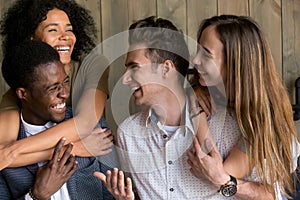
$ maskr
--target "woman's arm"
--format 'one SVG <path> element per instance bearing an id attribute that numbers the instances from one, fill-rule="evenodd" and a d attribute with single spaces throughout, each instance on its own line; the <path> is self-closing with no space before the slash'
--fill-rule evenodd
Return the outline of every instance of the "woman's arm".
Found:
<path id="1" fill-rule="evenodd" d="M 0 112 L 0 143 L 1 145 L 5 145 L 17 140 L 20 123 L 20 114 L 18 110 L 7 110 L 9 111 Z"/>
<path id="2" fill-rule="evenodd" d="M 193 143 L 193 147 L 188 153 L 188 162 L 191 167 L 191 172 L 195 177 L 200 178 L 205 178 L 212 184 L 210 185 L 215 187 L 216 191 L 220 188 L 220 186 L 227 182 L 230 178 L 228 173 L 224 168 L 222 159 L 218 153 L 214 149 L 207 155 L 201 151 L 200 145 L 197 139 L 194 139 Z M 241 199 L 255 199 L 259 200 L 264 199 L 274 199 L 274 194 L 271 192 L 261 184 L 259 183 L 248 181 L 244 181 L 240 179 L 237 179 L 237 193 L 234 195 Z M 241 161 L 237 162 L 241 164 Z"/>
<path id="3" fill-rule="evenodd" d="M 107 97 L 105 93 L 97 89 L 89 89 L 84 92 L 79 102 L 73 118 L 60 123 L 53 127 L 42 132 L 38 134 L 21 140 L 15 141 L 7 147 L 6 151 L 13 155 L 17 155 L 18 159 L 23 160 L 22 156 L 27 153 L 36 152 L 42 151 L 54 147 L 61 137 L 66 137 L 66 144 L 72 141 L 74 142 L 86 137 L 90 134 L 100 118 L 102 116 Z M 16 165 L 15 161 L 12 159 L 10 166 Z M 39 157 L 34 161 L 42 161 Z M 94 98 L 94 102 L 89 101 Z M 73 152 L 79 156 L 81 155 L 76 153 L 78 152 Z M 22 163 L 18 163 L 18 165 L 23 165 Z"/>
<path id="4" fill-rule="evenodd" d="M 251 172 L 252 167 L 250 167 L 249 158 L 247 154 L 239 149 L 238 146 L 235 146 L 227 157 L 223 163 L 224 168 L 227 173 L 237 178 L 242 178 L 247 175 Z"/>

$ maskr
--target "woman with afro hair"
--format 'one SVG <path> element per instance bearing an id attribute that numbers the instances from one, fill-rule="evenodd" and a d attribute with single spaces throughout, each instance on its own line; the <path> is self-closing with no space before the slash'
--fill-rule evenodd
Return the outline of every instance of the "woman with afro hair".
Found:
<path id="1" fill-rule="evenodd" d="M 74 117 L 63 122 L 35 136 L 29 138 L 16 141 L 20 124 L 20 114 L 21 108 L 14 93 L 11 89 L 4 95 L 0 104 L 0 151 L 2 155 L 0 159 L 0 170 L 6 167 L 10 167 L 21 166 L 47 160 L 51 155 L 51 151 L 44 151 L 53 148 L 62 137 L 66 138 L 66 145 L 70 142 L 75 142 L 74 153 L 79 156 L 90 156 L 97 153 L 97 156 L 108 154 L 112 150 L 106 148 L 112 145 L 110 131 L 94 128 L 102 115 L 106 101 L 108 97 L 108 63 L 106 59 L 100 56 L 93 64 L 98 65 L 85 65 L 80 67 L 80 62 L 84 57 L 88 53 L 95 47 L 96 33 L 95 23 L 88 10 L 80 6 L 73 0 L 17 0 L 8 10 L 4 15 L 1 22 L 2 48 L 4 57 L 8 49 L 19 44 L 25 40 L 38 40 L 47 43 L 57 50 L 60 56 L 60 60 L 64 65 L 65 71 L 69 74 L 71 82 L 71 93 L 68 104 L 72 105 Z M 87 145 L 95 147 L 90 142 L 98 141 L 97 145 L 97 149 L 86 149 Z M 47 153 L 35 153 L 37 152 L 49 152 Z M 107 138 L 110 139 L 108 144 Z"/>

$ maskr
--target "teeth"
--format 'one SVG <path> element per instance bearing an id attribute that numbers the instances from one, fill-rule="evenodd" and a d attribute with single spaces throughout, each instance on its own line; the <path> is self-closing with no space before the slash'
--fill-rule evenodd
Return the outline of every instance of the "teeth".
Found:
<path id="1" fill-rule="evenodd" d="M 69 51 L 70 49 L 70 47 L 66 46 L 64 47 L 56 47 L 56 50 L 59 51 Z"/>
<path id="2" fill-rule="evenodd" d="M 199 74 L 205 74 L 205 72 L 197 70 Z"/>
<path id="3" fill-rule="evenodd" d="M 57 104 L 52 108 L 57 109 L 63 109 L 66 105 L 66 103 L 59 103 L 61 104 Z"/>
<path id="4" fill-rule="evenodd" d="M 139 87 L 134 87 L 130 89 L 133 91 L 135 91 L 139 89 Z"/>

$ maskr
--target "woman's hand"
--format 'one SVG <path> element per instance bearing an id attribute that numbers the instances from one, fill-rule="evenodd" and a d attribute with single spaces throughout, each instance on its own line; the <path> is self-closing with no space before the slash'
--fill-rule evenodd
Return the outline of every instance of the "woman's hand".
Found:
<path id="1" fill-rule="evenodd" d="M 61 158 L 59 156 L 63 150 L 65 139 L 61 139 L 56 146 L 53 155 L 52 159 L 45 165 L 39 168 L 36 174 L 36 178 L 35 183 L 32 189 L 32 192 L 37 199 L 48 199 L 56 192 L 61 188 L 64 183 L 68 181 L 71 176 L 75 173 L 78 164 L 75 158 L 75 156 L 71 154 L 72 149 L 74 145 L 72 143 L 68 144 L 66 149 L 65 149 Z"/>
<path id="2" fill-rule="evenodd" d="M 212 107 L 213 109 L 212 103 L 209 92 L 202 89 L 198 87 L 197 88 L 193 88 L 193 89 L 190 93 L 190 102 L 192 110 L 194 108 L 202 107 L 201 108 L 203 109 L 207 116 L 210 116 L 212 113 Z"/>
<path id="3" fill-rule="evenodd" d="M 95 128 L 89 136 L 80 141 L 75 143 L 74 153 L 78 156 L 84 157 L 97 156 L 105 155 L 111 152 L 112 150 L 111 148 L 113 144 L 113 137 L 111 131 L 112 130 L 107 130 L 99 128 Z"/>
<path id="4" fill-rule="evenodd" d="M 211 149 L 211 151 L 207 154 L 206 154 L 202 151 L 199 143 L 197 139 L 198 138 L 194 138 L 193 143 L 193 147 L 189 150 L 188 155 L 188 163 L 191 167 L 190 172 L 196 177 L 200 179 L 204 179 L 208 180 L 211 184 L 219 188 L 220 186 L 224 184 L 230 180 L 230 176 L 229 175 L 225 170 L 223 166 L 223 161 L 219 153 L 213 148 L 211 143 L 210 140 L 205 140 L 205 144 L 207 149 Z"/>
<path id="5" fill-rule="evenodd" d="M 132 183 L 130 178 L 126 178 L 126 187 L 125 184 L 125 180 L 124 173 L 116 168 L 114 168 L 112 172 L 109 169 L 106 173 L 106 175 L 100 172 L 94 172 L 94 176 L 101 180 L 103 184 L 107 189 L 113 195 L 116 200 L 134 200 L 134 193 L 132 189 Z"/>

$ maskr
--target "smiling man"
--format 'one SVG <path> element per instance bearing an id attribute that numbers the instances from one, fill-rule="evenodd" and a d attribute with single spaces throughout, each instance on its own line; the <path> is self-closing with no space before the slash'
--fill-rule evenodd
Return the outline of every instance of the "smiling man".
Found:
<path id="1" fill-rule="evenodd" d="M 46 129 L 51 127 L 64 120 L 70 118 L 72 114 L 71 109 L 66 106 L 66 101 L 70 94 L 69 77 L 66 73 L 57 51 L 48 44 L 42 42 L 31 40 L 33 41 L 26 41 L 16 47 L 12 47 L 10 52 L 6 54 L 2 66 L 2 70 L 3 76 L 8 84 L 16 93 L 21 103 L 21 111 L 20 118 L 21 124 L 19 132 L 18 139 L 21 139 L 35 135 Z M 79 199 L 112 199 L 112 195 L 108 194 L 104 195 L 101 182 L 92 175 L 95 170 L 101 170 L 103 166 L 95 157 L 76 157 L 78 165 L 77 169 L 73 176 L 69 179 L 66 178 L 65 182 L 62 186 L 52 187 L 45 187 L 39 182 L 34 184 L 35 178 L 35 174 L 38 168 L 45 165 L 45 162 L 41 162 L 27 166 L 15 168 L 6 168 L 2 170 L 0 178 L 5 179 L 5 181 L 0 180 L 0 195 L 6 194 L 7 196 L 0 198 L 11 199 L 18 199 L 23 198 L 29 192 L 32 199 L 62 199 L 66 200 Z M 112 137 L 105 135 L 104 143 L 110 144 Z M 36 184 L 43 188 L 42 194 L 34 190 Z M 99 127 L 107 127 L 103 117 L 99 122 Z M 5 186 L 1 187 L 4 182 L 6 182 L 10 192 L 4 191 Z M 63 164 L 62 157 L 57 167 Z M 74 155 L 70 155 L 70 159 L 73 160 Z M 66 165 L 72 161 L 67 161 Z M 43 152 L 40 152 L 42 157 Z"/>
<path id="2" fill-rule="evenodd" d="M 95 176 L 102 180 L 112 194 L 118 199 L 130 200 L 135 198 L 131 186 L 131 179 L 138 193 L 134 194 L 141 199 L 192 199 L 198 195 L 198 187 L 199 181 L 190 173 L 188 165 L 186 161 L 186 153 L 192 143 L 194 135 L 194 129 L 189 114 L 190 108 L 184 86 L 184 82 L 189 66 L 189 51 L 183 35 L 169 20 L 155 17 L 148 17 L 132 24 L 129 29 L 129 49 L 125 63 L 126 71 L 122 80 L 125 85 L 129 86 L 133 93 L 134 101 L 136 105 L 143 106 L 144 110 L 131 116 L 126 119 L 119 125 L 117 138 L 120 149 L 121 171 L 115 169 L 104 174 L 95 172 Z M 122 171 L 129 172 L 131 177 L 126 180 L 126 188 L 123 183 L 124 175 Z"/>

